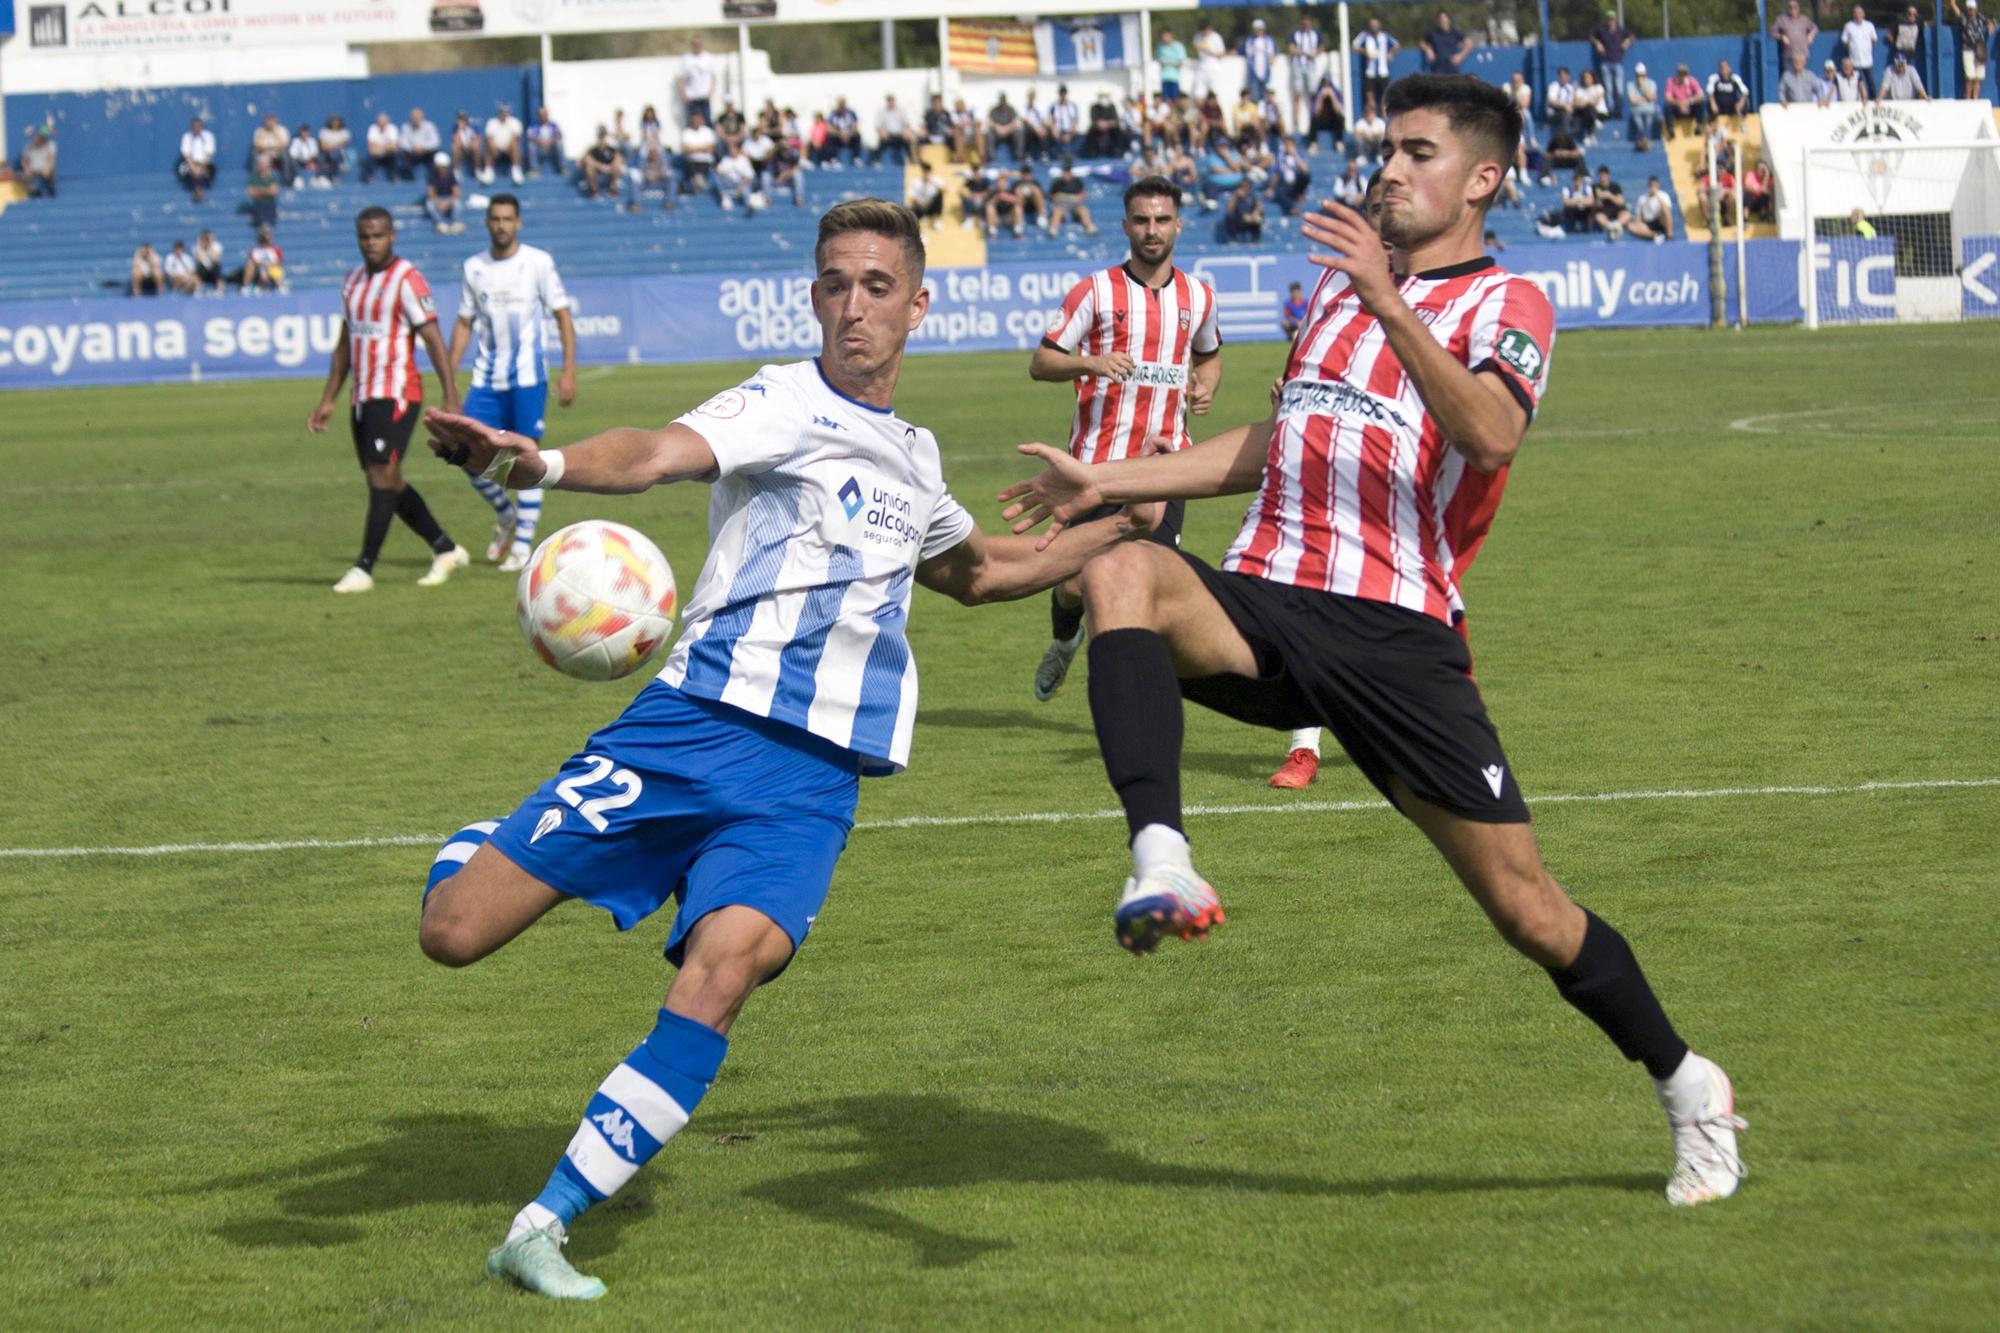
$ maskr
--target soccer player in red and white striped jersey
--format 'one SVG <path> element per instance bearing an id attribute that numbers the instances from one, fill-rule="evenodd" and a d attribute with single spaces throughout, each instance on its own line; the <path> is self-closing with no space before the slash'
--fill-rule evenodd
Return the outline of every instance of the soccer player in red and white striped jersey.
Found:
<path id="1" fill-rule="evenodd" d="M 1224 918 L 1215 892 L 1194 869 L 1182 826 L 1179 778 L 1183 697 L 1255 726 L 1328 726 L 1364 776 L 1432 841 L 1507 942 L 1546 969 L 1560 994 L 1651 1075 L 1670 1122 L 1675 1164 L 1665 1192 L 1671 1204 L 1696 1204 L 1733 1195 L 1744 1174 L 1730 1080 L 1677 1034 L 1622 935 L 1571 900 L 1544 867 L 1523 800 L 1470 671 L 1459 579 L 1485 535 L 1547 377 L 1554 316 L 1543 293 L 1482 254 L 1482 224 L 1520 141 L 1520 112 L 1500 89 L 1467 75 L 1415 75 L 1390 87 L 1380 236 L 1361 214 L 1330 201 L 1301 230 L 1332 251 L 1289 359 L 1280 402 L 1272 417 L 1172 454 L 1088 466 L 1045 446 L 1023 446 L 1049 464 L 1045 472 L 1004 492 L 1019 531 L 1047 515 L 1058 528 L 1099 505 L 1257 493 L 1223 570 L 1138 542 L 1099 555 L 1085 567 L 1093 718 L 1109 777 L 1126 811 L 1136 866 L 1113 918 L 1122 944 L 1146 953 L 1168 934 L 1197 939 Z"/>
<path id="2" fill-rule="evenodd" d="M 400 516 L 434 551 L 431 568 L 417 583 L 436 587 L 469 562 L 469 554 L 446 535 L 417 491 L 402 479 L 401 460 L 422 410 L 423 387 L 415 356 L 415 343 L 421 339 L 441 383 L 445 410 L 455 411 L 458 399 L 453 366 L 438 328 L 429 286 L 413 264 L 394 255 L 394 222 L 386 209 L 370 206 L 356 215 L 356 240 L 364 262 L 347 276 L 342 291 L 344 320 L 320 403 L 309 416 L 308 427 L 314 434 L 325 431 L 344 381 L 353 373 L 350 407 L 352 439 L 369 488 L 369 505 L 361 554 L 352 568 L 333 587 L 337 593 L 368 592 L 373 586 L 372 571 L 392 520 Z"/>
<path id="3" fill-rule="evenodd" d="M 1125 192 L 1123 226 L 1131 248 L 1126 262 L 1083 278 L 1066 295 L 1057 321 L 1034 354 L 1029 374 L 1041 382 L 1075 382 L 1075 408 L 1070 437 L 1071 455 L 1087 463 L 1111 462 L 1148 452 L 1178 450 L 1190 445 L 1186 416 L 1207 414 L 1220 380 L 1220 340 L 1214 292 L 1172 263 L 1180 229 L 1180 189 L 1165 177 L 1150 176 L 1133 183 Z M 1060 688 L 1084 637 L 1081 587 L 1073 580 L 1052 593 L 1052 641 L 1036 670 L 1035 697 L 1045 703 Z M 1178 548 L 1184 507 L 1176 501 L 1148 540 Z"/>

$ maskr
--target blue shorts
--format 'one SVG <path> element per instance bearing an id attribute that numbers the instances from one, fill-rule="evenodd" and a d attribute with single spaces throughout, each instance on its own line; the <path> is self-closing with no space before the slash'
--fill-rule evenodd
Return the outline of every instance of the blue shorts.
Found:
<path id="1" fill-rule="evenodd" d="M 467 391 L 463 406 L 464 415 L 498 430 L 510 431 L 539 440 L 545 432 L 546 383 L 531 386 L 502 389 L 475 387 Z"/>
<path id="2" fill-rule="evenodd" d="M 673 897 L 679 908 L 664 954 L 678 967 L 688 931 L 705 915 L 727 905 L 746 905 L 784 928 L 797 950 L 826 899 L 834 867 L 851 830 L 858 794 L 859 756 L 797 728 L 691 695 L 656 680 L 498 827 L 490 843 L 508 859 L 558 891 L 609 911 L 620 930 L 630 929 Z"/>

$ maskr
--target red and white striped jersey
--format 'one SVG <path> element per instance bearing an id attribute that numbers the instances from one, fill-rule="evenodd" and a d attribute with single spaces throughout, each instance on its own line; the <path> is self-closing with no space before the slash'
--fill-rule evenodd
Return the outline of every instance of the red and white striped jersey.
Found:
<path id="1" fill-rule="evenodd" d="M 1465 611 L 1458 584 L 1492 523 L 1508 470 L 1482 476 L 1447 441 L 1388 342 L 1379 321 L 1362 307 L 1346 275 L 1328 271 L 1314 292 L 1290 355 L 1260 489 L 1222 565 L 1226 569 L 1301 586 L 1400 605 L 1460 626 Z M 1400 279 L 1401 294 L 1442 345 L 1474 372 L 1494 372 L 1531 416 L 1546 383 L 1554 332 L 1554 310 L 1537 285 L 1482 258 Z"/>
<path id="2" fill-rule="evenodd" d="M 1175 451 L 1189 445 L 1185 405 L 1192 353 L 1211 354 L 1221 346 L 1213 291 L 1177 267 L 1160 288 L 1148 288 L 1123 264 L 1081 279 L 1064 298 L 1059 320 L 1044 338 L 1045 346 L 1086 357 L 1125 351 L 1136 364 L 1124 381 L 1086 375 L 1075 381 L 1076 406 L 1069 449 L 1076 458 L 1089 463 L 1116 461 L 1137 454 L 1143 441 L 1159 433 L 1171 437 Z"/>
<path id="3" fill-rule="evenodd" d="M 431 292 L 425 279 L 409 261 L 398 258 L 378 273 L 361 266 L 350 272 L 343 285 L 343 305 L 349 336 L 353 402 L 382 398 L 414 403 L 422 400 L 422 384 L 415 357 L 416 329 L 436 319 Z"/>

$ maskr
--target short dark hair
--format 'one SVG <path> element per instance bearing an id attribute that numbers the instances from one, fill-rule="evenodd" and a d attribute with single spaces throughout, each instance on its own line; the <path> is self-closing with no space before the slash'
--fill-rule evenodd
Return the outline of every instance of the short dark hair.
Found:
<path id="1" fill-rule="evenodd" d="M 364 224 L 378 220 L 388 224 L 391 230 L 394 230 L 393 216 L 387 208 L 378 205 L 365 207 L 356 214 L 355 223 L 357 230 Z"/>
<path id="2" fill-rule="evenodd" d="M 513 208 L 518 216 L 522 210 L 519 199 L 511 193 L 498 193 L 490 197 L 488 204 L 488 211 L 495 207 L 505 206 Z"/>
<path id="3" fill-rule="evenodd" d="M 1134 199 L 1150 197 L 1162 197 L 1170 199 L 1177 210 L 1182 200 L 1182 192 L 1179 186 L 1166 177 L 1159 175 L 1151 175 L 1142 178 L 1129 185 L 1123 193 L 1122 206 L 1128 212 Z"/>
<path id="4" fill-rule="evenodd" d="M 824 247 L 835 236 L 852 232 L 863 232 L 879 235 L 898 242 L 916 286 L 922 286 L 926 257 L 920 227 L 914 213 L 904 205 L 875 198 L 862 198 L 834 205 L 820 218 L 815 249 L 815 270 L 822 264 Z"/>
<path id="5" fill-rule="evenodd" d="M 1397 79 L 1388 90 L 1384 112 L 1389 117 L 1420 109 L 1436 109 L 1444 113 L 1452 130 L 1471 142 L 1482 156 L 1505 169 L 1514 162 L 1522 132 L 1522 114 L 1512 99 L 1499 87 L 1470 75 L 1416 74 Z"/>

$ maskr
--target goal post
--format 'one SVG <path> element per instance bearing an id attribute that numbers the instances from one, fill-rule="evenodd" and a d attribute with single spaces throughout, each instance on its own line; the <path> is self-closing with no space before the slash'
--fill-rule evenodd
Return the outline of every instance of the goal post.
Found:
<path id="1" fill-rule="evenodd" d="M 1877 137 L 1834 146 L 1804 145 L 1799 161 L 1800 286 L 1806 327 L 1874 322 L 1941 322 L 2000 317 L 2000 142 L 1989 140 L 1918 142 Z"/>

